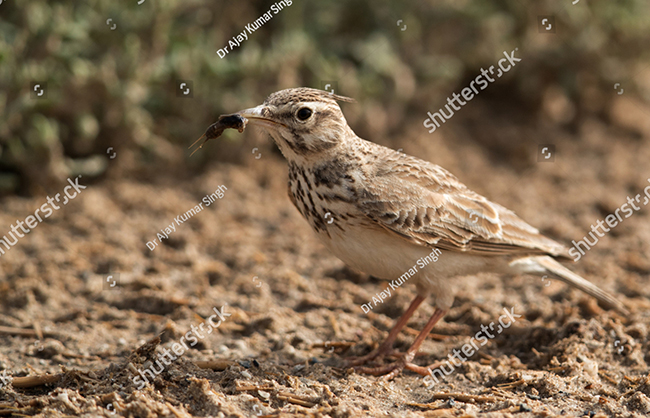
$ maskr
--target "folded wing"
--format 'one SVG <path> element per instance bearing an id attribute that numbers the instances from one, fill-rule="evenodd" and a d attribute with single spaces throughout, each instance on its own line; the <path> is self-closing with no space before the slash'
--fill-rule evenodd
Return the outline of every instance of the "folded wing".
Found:
<path id="1" fill-rule="evenodd" d="M 360 207 L 367 217 L 384 228 L 410 241 L 426 246 L 433 246 L 443 249 L 485 255 L 547 254 L 567 257 L 567 249 L 560 244 L 540 234 L 538 230 L 522 220 L 513 212 L 470 190 L 448 171 L 434 164 L 381 147 L 384 151 L 382 164 L 374 165 L 380 167 L 374 175 L 372 184 L 368 184 L 361 198 Z"/>

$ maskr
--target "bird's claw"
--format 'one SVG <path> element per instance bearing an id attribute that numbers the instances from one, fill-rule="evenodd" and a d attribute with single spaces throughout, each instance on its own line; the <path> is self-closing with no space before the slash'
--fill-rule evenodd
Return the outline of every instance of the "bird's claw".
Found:
<path id="1" fill-rule="evenodd" d="M 370 361 L 377 359 L 381 360 L 385 357 L 393 355 L 394 351 L 392 348 L 384 349 L 381 347 L 364 356 L 354 358 L 349 360 L 346 364 L 346 368 L 352 367 L 354 368 L 365 364 Z"/>
<path id="2" fill-rule="evenodd" d="M 403 354 L 402 354 L 398 360 L 392 363 L 386 365 L 375 367 L 354 367 L 354 370 L 361 373 L 374 375 L 377 376 L 382 376 L 382 380 L 389 381 L 399 375 L 402 370 L 407 369 L 422 375 L 428 375 L 428 368 L 422 367 L 411 362 L 415 356 L 416 353 L 408 352 Z"/>

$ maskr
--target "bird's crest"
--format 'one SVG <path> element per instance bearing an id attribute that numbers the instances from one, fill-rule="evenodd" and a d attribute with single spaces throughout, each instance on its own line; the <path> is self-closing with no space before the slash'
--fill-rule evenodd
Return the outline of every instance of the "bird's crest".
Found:
<path id="1" fill-rule="evenodd" d="M 353 103 L 357 102 L 354 99 L 325 91 L 311 88 L 301 87 L 303 88 L 292 88 L 279 91 L 272 94 L 265 100 L 264 104 L 277 106 L 283 104 L 294 102 L 333 102 L 340 101 Z"/>

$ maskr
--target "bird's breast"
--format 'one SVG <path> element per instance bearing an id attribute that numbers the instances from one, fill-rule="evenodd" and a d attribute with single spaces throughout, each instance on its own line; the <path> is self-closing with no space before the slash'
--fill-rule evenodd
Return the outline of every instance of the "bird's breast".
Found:
<path id="1" fill-rule="evenodd" d="M 319 168 L 314 169 L 304 168 L 290 163 L 289 172 L 288 193 L 292 202 L 301 214 L 309 223 L 317 234 L 330 238 L 332 230 L 342 231 L 345 224 L 357 222 L 363 218 L 354 204 L 355 194 L 354 180 L 344 172 L 325 171 Z"/>

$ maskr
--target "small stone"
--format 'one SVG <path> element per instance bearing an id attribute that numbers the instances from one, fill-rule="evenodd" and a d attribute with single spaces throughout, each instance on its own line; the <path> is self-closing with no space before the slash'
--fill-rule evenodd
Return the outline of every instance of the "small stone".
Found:
<path id="1" fill-rule="evenodd" d="M 269 400 L 270 398 L 270 393 L 269 393 L 265 391 L 259 390 L 258 392 L 259 396 L 266 400 Z"/>
<path id="2" fill-rule="evenodd" d="M 303 364 L 299 364 L 295 366 L 294 367 L 294 371 L 297 372 L 303 370 L 306 366 Z"/>
<path id="3" fill-rule="evenodd" d="M 522 412 L 532 412 L 532 408 L 530 408 L 527 404 L 523 403 L 519 405 L 520 407 L 519 411 Z"/>

